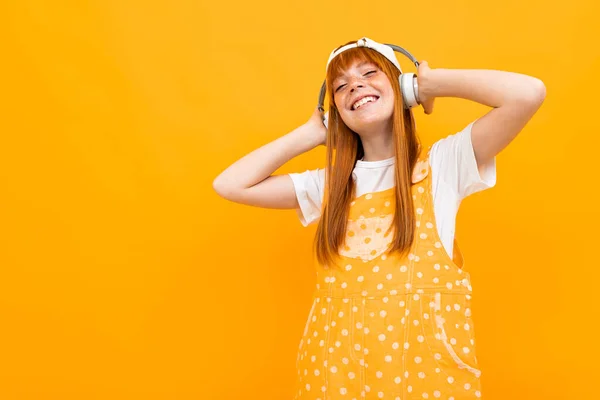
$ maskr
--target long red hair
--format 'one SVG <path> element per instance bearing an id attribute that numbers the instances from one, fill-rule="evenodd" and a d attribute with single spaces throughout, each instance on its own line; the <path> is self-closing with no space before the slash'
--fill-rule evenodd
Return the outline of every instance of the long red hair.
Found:
<path id="1" fill-rule="evenodd" d="M 421 146 L 416 131 L 414 117 L 411 110 L 404 108 L 399 84 L 400 71 L 390 61 L 377 51 L 364 47 L 358 47 L 346 50 L 335 57 L 328 66 L 326 77 L 326 89 L 329 94 L 329 118 L 326 142 L 326 169 L 324 202 L 314 241 L 314 249 L 318 262 L 324 265 L 335 265 L 339 249 L 344 245 L 350 206 L 355 196 L 356 190 L 352 174 L 356 161 L 364 157 L 364 151 L 360 137 L 343 122 L 334 103 L 333 94 L 333 80 L 356 61 L 369 61 L 374 63 L 386 74 L 394 91 L 393 132 L 395 156 L 395 201 L 394 217 L 389 229 L 394 229 L 394 235 L 387 253 L 397 252 L 402 255 L 408 252 L 414 240 L 416 219 L 414 214 L 411 187 L 412 171 L 418 159 Z"/>

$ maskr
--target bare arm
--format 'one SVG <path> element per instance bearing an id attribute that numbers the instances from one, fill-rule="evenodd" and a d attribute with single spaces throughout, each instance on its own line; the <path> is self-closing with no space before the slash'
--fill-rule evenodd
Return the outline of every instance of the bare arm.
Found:
<path id="1" fill-rule="evenodd" d="M 255 150 L 236 161 L 214 179 L 213 188 L 221 197 L 238 203 L 265 208 L 290 209 L 297 208 L 298 204 L 292 180 L 287 174 L 281 175 L 271 175 L 279 168 L 289 160 L 324 143 L 326 130 L 321 121 L 321 113 L 316 109 L 310 119 L 304 124 L 283 136 Z"/>
<path id="2" fill-rule="evenodd" d="M 541 106 L 545 98 L 546 93 L 545 86 L 540 79 L 522 74 L 503 71 L 478 69 L 474 70 L 464 69 L 430 69 L 422 84 L 422 89 L 425 97 L 457 97 L 475 101 L 494 108 L 473 123 L 471 134 L 474 152 L 479 168 L 489 162 L 516 137 Z"/>

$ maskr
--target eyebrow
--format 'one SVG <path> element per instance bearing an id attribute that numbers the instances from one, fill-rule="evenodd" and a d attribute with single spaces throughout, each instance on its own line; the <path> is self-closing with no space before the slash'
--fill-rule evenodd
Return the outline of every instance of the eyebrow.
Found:
<path id="1" fill-rule="evenodd" d="M 355 67 L 358 68 L 359 68 L 367 64 L 372 64 L 372 62 L 370 61 L 365 60 L 361 62 Z M 335 82 L 339 79 L 341 79 L 341 75 L 337 77 L 336 77 L 334 81 Z"/>

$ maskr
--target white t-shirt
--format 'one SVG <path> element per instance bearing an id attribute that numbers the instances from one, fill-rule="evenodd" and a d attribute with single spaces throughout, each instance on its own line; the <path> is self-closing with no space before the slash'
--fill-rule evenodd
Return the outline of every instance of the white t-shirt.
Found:
<path id="1" fill-rule="evenodd" d="M 481 174 L 478 169 L 471 141 L 472 122 L 461 131 L 441 139 L 433 144 L 430 152 L 429 161 L 431 166 L 432 192 L 434 203 L 434 214 L 442 243 L 449 255 L 453 254 L 456 215 L 461 201 L 470 195 L 496 185 L 496 157 L 484 167 Z M 296 211 L 302 225 L 305 227 L 319 220 L 324 193 L 325 167 L 298 173 L 290 173 L 295 189 L 299 207 Z M 395 186 L 394 169 L 395 157 L 377 161 L 357 161 L 353 173 L 356 183 L 356 196 L 386 190 Z"/>

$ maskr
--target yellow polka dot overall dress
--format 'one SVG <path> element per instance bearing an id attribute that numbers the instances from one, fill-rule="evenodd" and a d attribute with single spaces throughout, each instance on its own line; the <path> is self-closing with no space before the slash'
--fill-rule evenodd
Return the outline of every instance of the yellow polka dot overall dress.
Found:
<path id="1" fill-rule="evenodd" d="M 481 397 L 480 373 L 475 352 L 474 328 L 471 313 L 471 289 L 469 273 L 462 270 L 462 257 L 455 240 L 453 258 L 448 255 L 440 240 L 434 215 L 428 150 L 422 154 L 414 170 L 412 190 L 416 220 L 416 238 L 408 255 L 402 256 L 383 254 L 393 236 L 393 231 L 385 235 L 392 221 L 395 198 L 394 189 L 362 194 L 351 203 L 345 247 L 340 251 L 342 262 L 339 269 L 317 266 L 317 283 L 312 305 L 298 351 L 295 400 L 374 400 L 445 399 L 449 400 L 476 399 Z"/>

